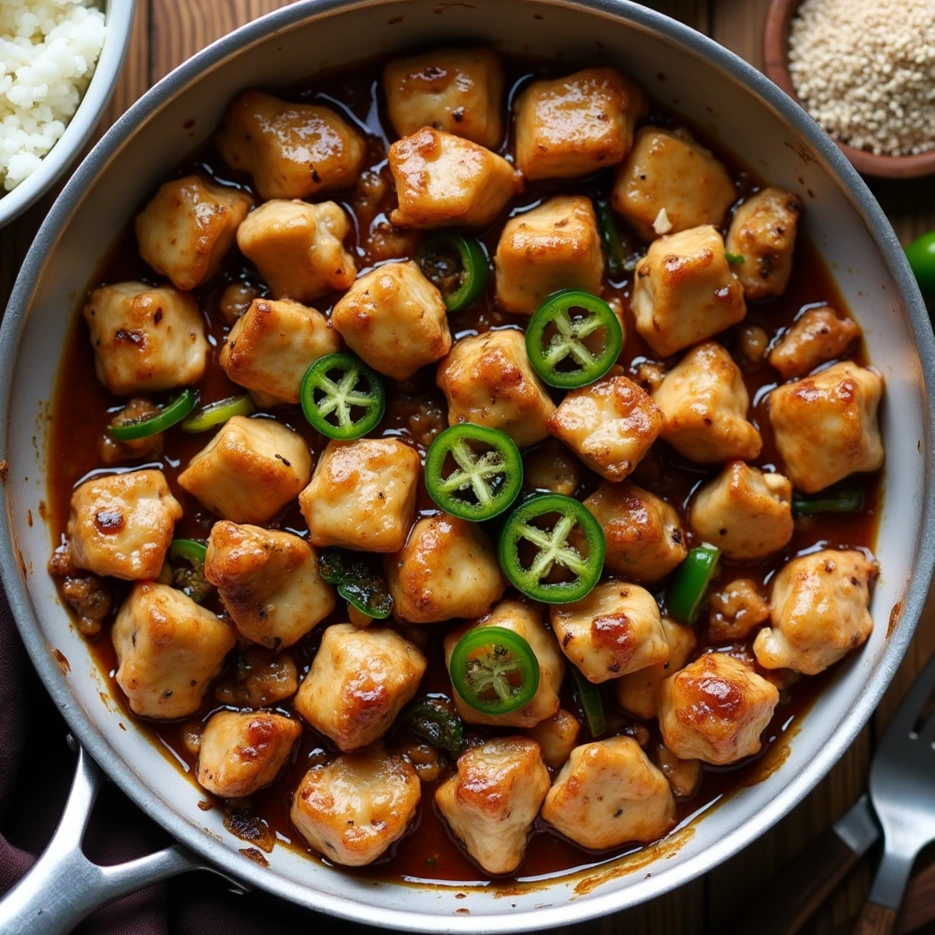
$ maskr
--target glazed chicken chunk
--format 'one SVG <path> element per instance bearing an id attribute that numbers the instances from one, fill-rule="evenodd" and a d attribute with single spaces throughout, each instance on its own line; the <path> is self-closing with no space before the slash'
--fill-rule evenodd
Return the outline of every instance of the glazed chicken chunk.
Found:
<path id="1" fill-rule="evenodd" d="M 598 585 L 584 598 L 574 603 L 551 606 L 552 628 L 564 654 L 590 682 L 599 683 L 651 666 L 668 662 L 670 650 L 656 601 L 650 593 L 637 585 L 616 581 L 608 581 Z"/>
<path id="2" fill-rule="evenodd" d="M 400 552 L 385 557 L 384 565 L 388 586 L 394 601 L 394 616 L 403 623 L 433 623 L 457 617 L 471 619 L 484 615 L 503 594 L 506 584 L 500 569 L 493 544 L 479 525 L 442 513 L 419 520 L 412 529 L 406 544 Z"/>
<path id="3" fill-rule="evenodd" d="M 503 309 L 517 314 L 532 315 L 549 295 L 561 289 L 578 289 L 594 294 L 600 294 L 604 264 L 600 236 L 591 200 L 582 196 L 557 196 L 528 211 L 511 218 L 506 222 L 499 240 L 495 256 L 496 286 L 496 301 Z"/>
<path id="4" fill-rule="evenodd" d="M 637 330 L 658 356 L 665 357 L 710 337 L 743 320 L 746 314 L 743 289 L 729 267 L 720 233 L 713 226 L 701 226 L 660 238 L 650 245 L 648 253 L 636 264 L 632 304 Z"/>
<path id="5" fill-rule="evenodd" d="M 243 254 L 254 263 L 260 275 L 269 286 L 273 299 L 290 298 L 303 303 L 311 302 L 331 291 L 347 289 L 354 281 L 356 270 L 354 258 L 344 247 L 343 243 L 351 228 L 347 216 L 339 205 L 331 201 L 315 204 L 294 200 L 273 200 L 265 203 L 252 212 L 237 230 L 237 243 Z"/>
<path id="6" fill-rule="evenodd" d="M 622 735 L 576 747 L 547 794 L 542 810 L 542 819 L 585 849 L 601 850 L 633 842 L 650 842 L 666 834 L 675 824 L 675 803 L 667 779 L 651 762 L 635 740 Z"/>
<path id="7" fill-rule="evenodd" d="M 732 581 L 710 594 L 709 601 L 709 636 L 716 640 L 743 640 L 757 627 L 770 618 L 770 607 L 753 580 L 741 578 Z"/>
<path id="8" fill-rule="evenodd" d="M 463 338 L 456 343 L 438 367 L 437 382 L 447 400 L 449 425 L 468 422 L 500 430 L 506 434 L 520 447 L 528 447 L 548 436 L 547 421 L 556 409 L 546 387 L 535 373 L 528 359 L 523 331 L 500 330 Z"/>
<path id="9" fill-rule="evenodd" d="M 444 48 L 415 56 L 392 60 L 384 67 L 383 82 L 389 118 L 397 135 L 403 137 L 412 135 L 423 127 L 429 127 L 462 137 L 492 150 L 500 143 L 503 135 L 502 105 L 504 77 L 500 58 L 487 48 Z"/>
<path id="10" fill-rule="evenodd" d="M 307 444 L 297 433 L 270 419 L 250 419 L 235 415 L 228 420 L 202 450 L 193 457 L 178 479 L 179 485 L 219 516 L 237 523 L 261 524 L 267 522 L 300 493 L 311 475 L 311 457 Z"/>
<path id="11" fill-rule="evenodd" d="M 542 721 L 527 731 L 528 735 L 539 744 L 543 761 L 548 767 L 559 769 L 566 763 L 577 742 L 581 727 L 576 717 L 562 708 L 553 716 Z"/>
<path id="12" fill-rule="evenodd" d="M 335 609 L 336 599 L 333 588 L 320 578 L 316 553 L 304 540 L 294 534 L 221 521 L 213 526 L 208 541 L 204 572 L 206 578 L 218 588 L 220 598 L 239 632 L 248 639 L 272 649 L 288 647 L 310 631 Z"/>
<path id="13" fill-rule="evenodd" d="M 172 540 L 175 524 L 183 515 L 182 507 L 172 494 L 163 473 L 159 470 L 148 469 L 95 477 L 83 483 L 72 494 L 67 530 L 70 554 L 74 566 L 102 576 L 112 576 L 126 580 L 154 579 L 158 576 Z"/>
<path id="14" fill-rule="evenodd" d="M 236 632 L 232 627 L 177 589 L 153 582 L 136 582 L 117 615 L 111 632 L 117 660 L 116 681 L 127 697 L 132 711 L 139 716 L 161 719 L 176 719 L 193 714 L 199 709 L 210 683 L 220 672 L 226 655 L 236 644 Z"/>
<path id="15" fill-rule="evenodd" d="M 662 743 L 656 745 L 654 758 L 658 767 L 668 781 L 674 796 L 678 799 L 690 798 L 696 792 L 702 777 L 702 762 L 697 759 L 682 759 L 678 757 Z"/>
<path id="16" fill-rule="evenodd" d="M 763 442 L 758 431 L 747 419 L 749 396 L 740 371 L 728 352 L 715 342 L 707 342 L 693 349 L 667 374 L 652 396 L 663 413 L 665 422 L 660 436 L 686 458 L 701 464 L 714 464 L 733 459 L 753 460 L 759 455 Z"/>
<path id="17" fill-rule="evenodd" d="M 806 493 L 815 493 L 855 472 L 876 471 L 883 465 L 884 453 L 878 425 L 877 410 L 883 391 L 883 378 L 874 371 L 847 361 L 832 366 L 800 381 L 783 385 L 772 391 L 768 399 L 769 417 L 775 433 L 776 445 L 784 462 L 787 474 L 796 488 Z"/>
<path id="18" fill-rule="evenodd" d="M 581 477 L 580 464 L 564 445 L 555 438 L 548 438 L 541 445 L 523 454 L 524 487 L 529 490 L 551 491 L 571 497 L 579 488 Z"/>
<path id="19" fill-rule="evenodd" d="M 827 549 L 800 557 L 788 563 L 775 577 L 771 598 L 771 625 L 758 632 L 754 645 L 757 662 L 766 669 L 787 668 L 808 675 L 818 674 L 866 641 L 874 625 L 869 610 L 869 589 L 878 572 L 877 564 L 856 550 L 839 551 Z"/>
<path id="20" fill-rule="evenodd" d="M 462 840 L 468 852 L 487 873 L 508 874 L 517 869 L 522 861 L 528 837 L 550 785 L 550 778 L 536 742 L 524 737 L 513 736 L 492 739 L 467 751 L 457 761 L 457 771 L 435 790 L 436 805 L 456 836 Z"/>
<path id="21" fill-rule="evenodd" d="M 271 712 L 245 712 L 219 711 L 210 717 L 202 734 L 195 776 L 199 784 L 211 793 L 226 798 L 242 797 L 251 795 L 273 782 L 288 759 L 302 732 L 301 724 L 296 720 Z"/>
<path id="22" fill-rule="evenodd" d="M 255 708 L 277 704 L 293 696 L 298 688 L 298 671 L 293 657 L 286 652 L 274 652 L 257 645 L 249 645 L 239 653 L 233 665 L 224 676 L 215 683 L 214 695 L 219 703 L 233 706 Z"/>
<path id="23" fill-rule="evenodd" d="M 164 183 L 153 199 L 135 220 L 134 226 L 141 258 L 157 272 L 167 277 L 177 289 L 191 290 L 212 278 L 219 270 L 222 262 L 234 243 L 237 229 L 254 203 L 252 197 L 239 189 L 215 184 L 195 174 Z"/>
<path id="24" fill-rule="evenodd" d="M 725 765 L 755 754 L 761 749 L 760 735 L 769 722 L 779 699 L 777 688 L 734 657 L 723 653 L 711 652 L 663 681 L 658 696 L 659 722 L 665 745 L 681 759 L 697 759 L 716 765 Z"/>
<path id="25" fill-rule="evenodd" d="M 422 273 L 416 262 L 384 264 L 358 279 L 334 307 L 331 324 L 352 350 L 374 369 L 398 381 L 408 380 L 422 367 L 437 361 L 448 353 L 452 340 L 448 324 L 446 307 L 440 291 Z"/>
<path id="26" fill-rule="evenodd" d="M 373 862 L 404 834 L 417 811 L 421 796 L 421 783 L 415 769 L 401 756 L 390 756 L 378 749 L 357 754 L 343 755 L 327 765 L 313 767 L 305 775 L 294 796 L 290 814 L 293 824 L 312 847 L 330 860 L 345 866 L 362 866 Z"/>
<path id="27" fill-rule="evenodd" d="M 131 281 L 100 287 L 92 291 L 83 309 L 83 315 L 89 327 L 98 379 L 111 392 L 118 395 L 165 390 L 199 382 L 204 374 L 208 347 L 202 318 L 195 301 L 190 295 L 167 286 L 158 288 Z"/>
<path id="28" fill-rule="evenodd" d="M 384 735 L 403 706 L 415 695 L 427 664 L 426 658 L 418 648 L 391 629 L 373 626 L 361 631 L 348 623 L 330 625 L 325 631 L 309 672 L 295 698 L 296 709 L 314 729 L 331 739 L 340 750 L 347 752 L 368 746 Z"/>
<path id="29" fill-rule="evenodd" d="M 299 497 L 300 507 L 308 525 L 310 542 L 316 546 L 337 546 L 364 551 L 384 553 L 398 552 L 404 546 L 413 521 L 420 470 L 420 460 L 418 451 L 393 438 L 363 439 L 353 442 L 331 441 L 320 457 L 311 481 Z"/>
<path id="30" fill-rule="evenodd" d="M 515 152 L 517 165 L 527 179 L 564 178 L 578 177 L 621 162 L 632 147 L 635 124 L 648 113 L 648 101 L 637 84 L 613 68 L 588 68 L 563 78 L 535 81 L 524 90 L 516 102 L 516 135 Z"/>
<path id="31" fill-rule="evenodd" d="M 828 305 L 809 309 L 799 317 L 770 352 L 768 358 L 769 363 L 787 380 L 804 376 L 821 364 L 839 357 L 861 336 L 861 329 L 852 319 L 839 316 L 835 310 Z"/>
<path id="32" fill-rule="evenodd" d="M 424 127 L 413 134 L 393 143 L 389 150 L 388 161 L 395 182 L 399 206 L 390 215 L 391 224 L 405 228 L 433 228 L 449 226 L 482 227 L 493 221 L 505 207 L 510 198 L 522 188 L 522 177 L 503 157 L 471 141 L 430 127 Z"/>
<path id="33" fill-rule="evenodd" d="M 333 110 L 325 106 L 291 103 L 251 89 L 243 93 L 230 105 L 214 140 L 223 159 L 231 168 L 249 173 L 261 200 L 310 198 L 323 191 L 349 187 L 361 171 L 367 146 L 362 135 Z"/>

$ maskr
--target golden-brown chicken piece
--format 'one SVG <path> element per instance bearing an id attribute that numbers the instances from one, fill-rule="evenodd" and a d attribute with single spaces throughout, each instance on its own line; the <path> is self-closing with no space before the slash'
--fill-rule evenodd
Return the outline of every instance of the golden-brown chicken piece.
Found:
<path id="1" fill-rule="evenodd" d="M 555 438 L 548 438 L 542 444 L 523 454 L 524 488 L 530 490 L 549 491 L 571 496 L 577 491 L 581 479 L 580 464 L 564 445 Z"/>
<path id="2" fill-rule="evenodd" d="M 764 558 L 785 547 L 792 538 L 794 527 L 791 509 L 792 484 L 779 473 L 766 473 L 741 461 L 733 461 L 714 479 L 704 484 L 693 497 L 688 514 L 689 525 L 697 538 L 720 548 L 726 557 L 733 560 L 755 560 Z"/>
<path id="3" fill-rule="evenodd" d="M 497 429 L 508 435 L 520 447 L 527 447 L 545 438 L 548 434 L 547 421 L 555 409 L 546 387 L 535 373 L 528 359 L 523 332 L 515 330 L 498 330 L 460 339 L 440 364 L 437 373 L 437 383 L 447 398 L 449 425 L 469 422 Z"/>
<path id="4" fill-rule="evenodd" d="M 250 645 L 239 652 L 232 667 L 215 685 L 214 694 L 219 703 L 239 707 L 257 708 L 277 704 L 293 696 L 298 688 L 298 674 L 296 664 L 292 656 L 284 652 L 274 652 L 257 645 Z"/>
<path id="5" fill-rule="evenodd" d="M 398 227 L 431 228 L 450 226 L 482 227 L 493 221 L 505 207 L 510 198 L 522 188 L 522 177 L 506 160 L 482 146 L 457 136 L 427 127 L 392 144 L 388 154 L 388 162 L 395 181 L 399 206 L 390 215 L 390 221 Z"/>
<path id="6" fill-rule="evenodd" d="M 215 137 L 215 142 L 222 157 L 231 168 L 249 173 L 261 200 L 310 198 L 323 191 L 348 187 L 355 181 L 363 164 L 367 147 L 363 136 L 332 109 L 324 106 L 286 102 L 270 95 L 250 90 L 242 93 L 230 105 Z"/>
<path id="7" fill-rule="evenodd" d="M 656 601 L 650 593 L 638 585 L 612 580 L 596 586 L 585 598 L 573 603 L 551 606 L 552 627 L 563 653 L 590 682 L 598 683 L 619 677 L 646 667 L 665 663 L 669 660 L 670 650 Z"/>
<path id="8" fill-rule="evenodd" d="M 652 396 L 666 418 L 661 437 L 686 458 L 699 463 L 718 463 L 733 459 L 752 460 L 758 456 L 762 447 L 762 439 L 758 431 L 747 419 L 749 396 L 740 371 L 728 352 L 719 344 L 709 341 L 691 350 L 666 376 Z"/>
<path id="9" fill-rule="evenodd" d="M 164 433 L 158 433 L 138 439 L 126 441 L 119 441 L 106 429 L 100 437 L 98 445 L 98 455 L 105 466 L 112 466 L 128 461 L 155 460 L 162 455 L 164 440 Z M 134 397 L 110 420 L 109 426 L 119 426 L 150 419 L 159 414 L 159 407 L 146 398 Z"/>
<path id="10" fill-rule="evenodd" d="M 192 457 L 187 467 L 178 477 L 179 485 L 219 516 L 237 523 L 261 524 L 267 522 L 300 493 L 311 475 L 311 456 L 307 445 L 300 435 L 270 419 L 251 419 L 235 416 L 229 419 L 201 451 Z"/>
<path id="11" fill-rule="evenodd" d="M 213 525 L 208 542 L 204 573 L 206 578 L 218 588 L 220 597 L 238 630 L 246 638 L 272 649 L 288 647 L 310 631 L 335 609 L 336 598 L 333 588 L 320 578 L 316 553 L 304 540 L 293 534 L 223 521 Z"/>
<path id="12" fill-rule="evenodd" d="M 564 709 L 560 709 L 555 715 L 542 721 L 527 731 L 528 735 L 539 744 L 543 761 L 550 768 L 559 769 L 566 763 L 577 742 L 581 727 L 576 717 Z"/>
<path id="13" fill-rule="evenodd" d="M 191 290 L 212 278 L 218 271 L 223 260 L 233 245 L 237 230 L 253 204 L 253 198 L 244 191 L 216 184 L 197 175 L 192 175 L 167 182 L 160 187 L 155 196 L 135 219 L 134 226 L 141 257 L 157 272 L 167 277 L 177 289 Z"/>
<path id="14" fill-rule="evenodd" d="M 770 618 L 770 607 L 760 592 L 755 582 L 749 579 L 740 578 L 732 581 L 710 594 L 709 599 L 709 637 L 713 640 L 744 640 L 755 628 Z"/>
<path id="15" fill-rule="evenodd" d="M 364 439 L 353 442 L 331 441 L 320 457 L 311 481 L 299 497 L 300 507 L 308 525 L 310 542 L 316 546 L 337 546 L 364 551 L 387 553 L 399 551 L 404 545 L 413 521 L 420 470 L 420 458 L 417 451 L 400 441 L 390 438 Z"/>
<path id="16" fill-rule="evenodd" d="M 768 398 L 769 417 L 775 433 L 776 445 L 785 465 L 786 472 L 796 488 L 806 493 L 814 493 L 856 472 L 877 471 L 883 465 L 884 451 L 879 430 L 877 412 L 884 386 L 883 378 L 874 371 L 847 361 L 832 366 L 800 381 L 783 385 L 772 391 Z"/>
<path id="17" fill-rule="evenodd" d="M 651 762 L 633 738 L 616 736 L 606 740 L 589 743 L 575 749 L 547 795 L 542 810 L 543 819 L 571 840 L 588 849 L 602 850 L 632 842 L 648 843 L 666 834 L 675 824 L 675 804 L 667 779 Z"/>
<path id="18" fill-rule="evenodd" d="M 91 291 L 82 313 L 89 327 L 98 380 L 111 392 L 118 395 L 165 390 L 198 382 L 204 374 L 208 345 L 204 332 L 204 324 L 195 300 L 188 294 L 167 286 L 155 288 L 140 282 L 131 281 L 101 287 Z"/>
<path id="19" fill-rule="evenodd" d="M 455 835 L 463 841 L 468 852 L 488 874 L 507 874 L 517 870 L 523 859 L 530 830 L 550 786 L 550 778 L 536 742 L 524 737 L 513 736 L 492 739 L 467 751 L 457 761 L 457 771 L 436 789 L 435 802 Z"/>
<path id="20" fill-rule="evenodd" d="M 232 627 L 177 589 L 153 582 L 136 582 L 117 615 L 112 630 L 112 639 L 118 664 L 116 681 L 128 698 L 131 710 L 139 716 L 161 719 L 174 719 L 189 716 L 199 709 L 212 679 L 220 673 L 225 656 L 236 644 L 236 632 Z"/>
<path id="21" fill-rule="evenodd" d="M 716 765 L 725 765 L 755 754 L 761 749 L 760 736 L 770 720 L 780 697 L 776 687 L 735 658 L 724 653 L 711 652 L 663 681 L 658 696 L 659 724 L 665 744 L 677 756 L 683 759 L 697 759 Z"/>
<path id="22" fill-rule="evenodd" d="M 674 796 L 682 799 L 689 798 L 696 792 L 702 777 L 702 762 L 697 759 L 682 759 L 678 757 L 661 742 L 655 747 L 654 756 L 658 767 L 668 781 Z"/>
<path id="23" fill-rule="evenodd" d="M 804 376 L 821 364 L 843 355 L 862 333 L 856 322 L 846 317 L 840 317 L 830 305 L 809 309 L 789 328 L 769 354 L 768 361 L 786 380 Z"/>
<path id="24" fill-rule="evenodd" d="M 196 769 L 196 777 L 199 784 L 213 794 L 226 798 L 242 797 L 251 795 L 273 782 L 288 759 L 302 732 L 301 724 L 296 720 L 271 712 L 245 712 L 219 711 L 211 716 L 202 733 Z"/>
<path id="25" fill-rule="evenodd" d="M 415 694 L 427 665 L 425 656 L 418 648 L 391 629 L 375 626 L 360 630 L 348 623 L 330 625 L 325 631 L 309 672 L 295 697 L 295 708 L 313 728 L 331 739 L 344 752 L 368 746 L 384 735 L 401 709 Z"/>
<path id="26" fill-rule="evenodd" d="M 827 549 L 795 559 L 787 564 L 774 579 L 771 600 L 771 625 L 758 633 L 754 646 L 757 662 L 766 669 L 787 668 L 808 675 L 818 674 L 864 643 L 872 631 L 873 623 L 869 610 L 869 586 L 878 574 L 877 564 L 858 551 Z"/>
<path id="27" fill-rule="evenodd" d="M 147 469 L 91 478 L 77 487 L 72 495 L 67 530 L 70 554 L 75 567 L 91 571 L 98 575 L 118 577 L 125 580 L 154 579 L 158 576 L 173 536 L 175 523 L 183 516 L 182 507 L 172 494 L 163 473 L 159 470 Z"/>
<path id="28" fill-rule="evenodd" d="M 220 365 L 234 383 L 293 404 L 298 403 L 300 386 L 307 370 L 317 359 L 340 350 L 340 339 L 325 317 L 317 310 L 288 299 L 278 300 L 256 299 L 234 324 L 219 356 Z"/>
<path id="29" fill-rule="evenodd" d="M 529 728 L 556 714 L 560 707 L 559 693 L 564 676 L 565 665 L 555 637 L 546 627 L 544 609 L 541 605 L 525 603 L 517 600 L 504 600 L 484 617 L 449 632 L 444 639 L 444 646 L 446 665 L 450 665 L 451 656 L 457 643 L 468 631 L 477 627 L 496 626 L 514 631 L 526 640 L 536 657 L 540 668 L 539 686 L 531 701 L 521 708 L 503 715 L 487 715 L 469 706 L 453 687 L 453 695 L 459 715 L 468 723 L 508 727 Z"/>
<path id="30" fill-rule="evenodd" d="M 331 291 L 347 289 L 354 281 L 356 270 L 354 258 L 344 247 L 343 242 L 350 231 L 350 223 L 342 208 L 334 202 L 315 204 L 294 200 L 273 200 L 265 203 L 252 212 L 237 230 L 237 243 L 243 254 L 255 264 L 260 275 L 269 286 L 273 299 L 289 298 L 308 304 Z"/>
<path id="31" fill-rule="evenodd" d="M 412 529 L 406 544 L 400 552 L 385 557 L 384 566 L 388 586 L 394 601 L 393 615 L 402 622 L 417 623 L 433 623 L 458 617 L 472 619 L 487 613 L 504 592 L 506 585 L 498 563 L 494 546 L 481 528 L 476 524 L 442 513 L 419 520 Z"/>
<path id="32" fill-rule="evenodd" d="M 561 289 L 577 289 L 596 294 L 600 293 L 604 264 L 600 236 L 591 200 L 584 196 L 563 196 L 552 197 L 537 207 L 509 219 L 503 228 L 494 258 L 496 277 L 496 301 L 504 309 L 518 314 L 532 315 L 549 295 Z"/>
<path id="33" fill-rule="evenodd" d="M 384 67 L 383 82 L 389 118 L 397 135 L 404 138 L 427 126 L 459 136 L 491 149 L 496 148 L 503 136 L 502 105 L 504 81 L 503 70 L 499 57 L 491 50 L 484 48 L 443 48 L 414 56 L 392 60 Z"/>
<path id="34" fill-rule="evenodd" d="M 736 197 L 734 186 L 724 166 L 705 148 L 698 144 L 685 129 L 670 130 L 647 125 L 638 132 L 628 157 L 617 173 L 612 192 L 612 207 L 633 226 L 644 240 L 650 241 L 663 234 L 676 233 L 705 224 L 721 227 L 728 209 Z"/>
<path id="35" fill-rule="evenodd" d="M 596 382 L 568 393 L 547 422 L 548 430 L 573 450 L 585 464 L 610 481 L 622 481 L 632 472 L 662 431 L 664 420 L 663 414 L 650 395 L 625 376 L 609 375 Z"/>
<path id="36" fill-rule="evenodd" d="M 621 162 L 632 147 L 635 124 L 648 113 L 648 102 L 642 90 L 636 83 L 613 68 L 586 68 L 563 78 L 535 81 L 526 88 L 515 103 L 516 123 L 515 162 L 526 178 L 533 179 L 578 177 Z"/>
<path id="37" fill-rule="evenodd" d="M 687 554 L 685 536 L 675 509 L 660 498 L 629 481 L 621 483 L 609 483 L 605 481 L 583 502 L 602 527 L 606 543 L 605 568 L 623 575 L 628 580 L 651 583 L 663 578 L 682 562 Z"/>
<path id="38" fill-rule="evenodd" d="M 744 319 L 746 312 L 743 290 L 728 264 L 721 235 L 712 225 L 690 229 L 656 240 L 636 266 L 631 306 L 635 317 L 636 329 L 657 355 L 665 357 L 712 336 Z"/>
<path id="39" fill-rule="evenodd" d="M 377 371 L 399 381 L 408 380 L 422 367 L 435 362 L 448 353 L 452 342 L 444 301 L 439 289 L 423 275 L 417 263 L 411 261 L 385 264 L 359 278 L 336 304 L 330 322 L 352 350 Z"/>

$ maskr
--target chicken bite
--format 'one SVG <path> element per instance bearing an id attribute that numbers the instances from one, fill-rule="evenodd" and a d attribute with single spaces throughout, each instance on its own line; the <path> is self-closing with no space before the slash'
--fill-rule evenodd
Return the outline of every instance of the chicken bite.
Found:
<path id="1" fill-rule="evenodd" d="M 498 330 L 463 338 L 456 343 L 438 367 L 437 382 L 447 400 L 449 425 L 468 422 L 500 430 L 506 434 L 520 447 L 528 447 L 548 436 L 547 421 L 556 409 L 546 387 L 535 373 L 528 359 L 523 332 L 515 330 Z"/>
<path id="2" fill-rule="evenodd" d="M 884 453 L 878 425 L 877 410 L 883 391 L 883 378 L 874 371 L 847 361 L 832 366 L 804 379 L 778 387 L 768 396 L 768 413 L 775 435 L 776 445 L 785 465 L 786 472 L 796 488 L 806 493 L 815 493 L 856 472 L 877 471 L 883 465 Z"/>
<path id="3" fill-rule="evenodd" d="M 388 154 L 388 161 L 396 185 L 398 206 L 390 215 L 390 222 L 398 227 L 433 228 L 449 226 L 482 227 L 493 221 L 505 207 L 510 198 L 522 188 L 522 177 L 504 158 L 468 140 L 427 126 L 392 144 Z"/>
<path id="4" fill-rule="evenodd" d="M 869 611 L 870 585 L 878 573 L 878 565 L 859 551 L 827 549 L 791 560 L 775 577 L 771 598 L 771 625 L 758 632 L 754 645 L 757 662 L 766 669 L 788 668 L 806 675 L 818 674 L 864 643 L 872 632 L 873 622 Z"/>
<path id="5" fill-rule="evenodd" d="M 809 309 L 798 318 L 769 353 L 768 361 L 786 380 L 804 376 L 821 364 L 843 355 L 861 335 L 861 328 L 850 318 L 840 317 L 830 305 Z"/>
<path id="6" fill-rule="evenodd" d="M 580 464 L 562 443 L 554 438 L 548 438 L 539 446 L 523 454 L 524 488 L 529 490 L 549 491 L 571 497 L 577 490 L 581 481 Z"/>
<path id="7" fill-rule="evenodd" d="M 492 739 L 467 751 L 457 760 L 457 772 L 436 789 L 435 802 L 455 835 L 463 841 L 468 852 L 488 874 L 508 874 L 517 869 L 522 862 L 531 828 L 550 786 L 550 778 L 536 742 L 524 737 L 513 736 Z"/>
<path id="8" fill-rule="evenodd" d="M 709 597 L 709 637 L 714 640 L 741 640 L 746 638 L 755 628 L 770 618 L 770 608 L 753 580 L 740 578 L 732 581 L 712 593 Z"/>
<path id="9" fill-rule="evenodd" d="M 586 68 L 563 78 L 535 81 L 522 92 L 515 104 L 516 164 L 527 179 L 564 178 L 578 177 L 621 162 L 632 147 L 635 124 L 648 114 L 648 102 L 641 88 L 632 80 L 614 68 Z"/>
<path id="10" fill-rule="evenodd" d="M 656 747 L 654 757 L 659 768 L 666 778 L 675 797 L 683 799 L 691 797 L 697 790 L 702 778 L 702 762 L 697 759 L 682 759 L 677 756 L 663 744 L 659 743 Z"/>
<path id="11" fill-rule="evenodd" d="M 148 469 L 92 478 L 78 486 L 72 494 L 67 529 L 70 555 L 74 566 L 102 576 L 113 576 L 124 580 L 155 579 L 159 574 L 172 539 L 175 524 L 183 515 L 182 507 L 172 494 L 163 473 L 159 470 Z"/>
<path id="12" fill-rule="evenodd" d="M 576 717 L 564 709 L 560 709 L 555 715 L 542 721 L 527 731 L 528 735 L 539 744 L 543 761 L 550 768 L 559 769 L 566 763 L 575 746 L 581 727 Z"/>
<path id="13" fill-rule="evenodd" d="M 444 300 L 438 288 L 423 275 L 417 263 L 412 261 L 385 264 L 359 278 L 336 304 L 330 322 L 352 350 L 377 371 L 399 381 L 408 380 L 421 368 L 442 358 L 451 348 L 451 337 Z"/>
<path id="14" fill-rule="evenodd" d="M 191 715 L 199 709 L 212 679 L 219 674 L 226 655 L 236 644 L 236 633 L 233 628 L 177 589 L 153 582 L 136 582 L 117 615 L 111 633 L 117 660 L 116 681 L 127 697 L 132 711 L 139 716 L 161 719 L 175 719 Z"/>
<path id="15" fill-rule="evenodd" d="M 300 507 L 308 525 L 310 542 L 316 546 L 337 546 L 364 551 L 385 553 L 396 552 L 403 548 L 413 521 L 421 461 L 417 451 L 400 441 L 391 438 L 363 439 L 352 442 L 331 441 L 320 457 L 311 481 L 299 496 Z"/>
<path id="16" fill-rule="evenodd" d="M 266 523 L 299 494 L 311 476 L 311 455 L 305 441 L 297 433 L 270 419 L 235 416 L 228 420 L 202 450 L 192 457 L 187 467 L 177 478 L 180 486 L 219 516 L 237 523 Z"/>
<path id="17" fill-rule="evenodd" d="M 635 740 L 624 736 L 616 736 L 606 740 L 589 743 L 575 748 L 547 795 L 542 810 L 544 820 L 580 846 L 593 850 L 603 850 L 632 842 L 649 843 L 666 834 L 675 824 L 675 802 L 666 778 L 651 762 Z"/>
<path id="18" fill-rule="evenodd" d="M 529 211 L 511 218 L 506 222 L 499 240 L 494 261 L 496 277 L 496 301 L 504 309 L 518 314 L 532 315 L 549 295 L 561 289 L 577 289 L 599 295 L 604 265 L 600 234 L 591 200 L 582 196 L 555 196 Z"/>
<path id="19" fill-rule="evenodd" d="M 713 226 L 701 226 L 663 237 L 653 243 L 646 254 L 636 265 L 631 306 L 635 317 L 636 329 L 657 355 L 665 357 L 710 337 L 743 320 L 746 314 L 743 290 L 728 263 L 721 234 Z"/>
<path id="20" fill-rule="evenodd" d="M 697 759 L 716 765 L 725 765 L 755 754 L 761 749 L 760 735 L 768 724 L 779 699 L 776 687 L 735 658 L 724 653 L 712 652 L 701 657 L 680 671 L 664 680 L 659 690 L 658 704 L 660 729 L 666 746 L 681 759 Z"/>
<path id="21" fill-rule="evenodd" d="M 321 192 L 350 186 L 359 174 L 366 154 L 366 145 L 363 136 L 332 109 L 324 106 L 287 102 L 261 92 L 249 90 L 239 95 L 229 107 L 215 136 L 215 142 L 223 159 L 231 168 L 249 173 L 261 199 L 306 199 Z"/>
<path id="22" fill-rule="evenodd" d="M 293 696 L 298 688 L 298 674 L 296 664 L 292 656 L 283 652 L 274 652 L 257 645 L 249 645 L 238 654 L 232 667 L 215 685 L 214 696 L 219 703 L 232 706 L 256 708 L 280 703 Z"/>
<path id="23" fill-rule="evenodd" d="M 165 390 L 196 383 L 203 377 L 208 347 L 202 318 L 195 300 L 188 294 L 167 286 L 155 288 L 140 282 L 129 281 L 93 289 L 83 309 L 83 315 L 89 327 L 98 380 L 111 392 L 118 395 Z"/>
<path id="24" fill-rule="evenodd" d="M 754 460 L 759 454 L 763 444 L 760 433 L 747 419 L 749 396 L 740 371 L 728 352 L 715 342 L 707 342 L 691 350 L 666 376 L 652 396 L 666 418 L 660 437 L 686 458 L 699 463 L 718 463 L 733 459 Z"/>

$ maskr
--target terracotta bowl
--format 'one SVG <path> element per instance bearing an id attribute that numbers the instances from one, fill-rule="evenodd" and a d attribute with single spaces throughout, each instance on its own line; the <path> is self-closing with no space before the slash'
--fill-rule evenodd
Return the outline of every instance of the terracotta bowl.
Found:
<path id="1" fill-rule="evenodd" d="M 765 74 L 787 93 L 801 104 L 795 92 L 789 70 L 789 38 L 791 21 L 803 0 L 771 0 L 764 27 L 763 42 L 763 61 Z M 935 150 L 923 154 L 903 156 L 878 155 L 834 141 L 858 171 L 867 176 L 895 178 L 915 178 L 935 173 Z"/>

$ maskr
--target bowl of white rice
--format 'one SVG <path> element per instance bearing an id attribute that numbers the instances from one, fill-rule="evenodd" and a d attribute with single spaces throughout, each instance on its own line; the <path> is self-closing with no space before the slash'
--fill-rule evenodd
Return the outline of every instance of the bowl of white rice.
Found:
<path id="1" fill-rule="evenodd" d="M 113 92 L 130 36 L 136 0 L 0 0 L 0 228 L 23 212 L 56 182 L 79 154 L 93 132 Z"/>

